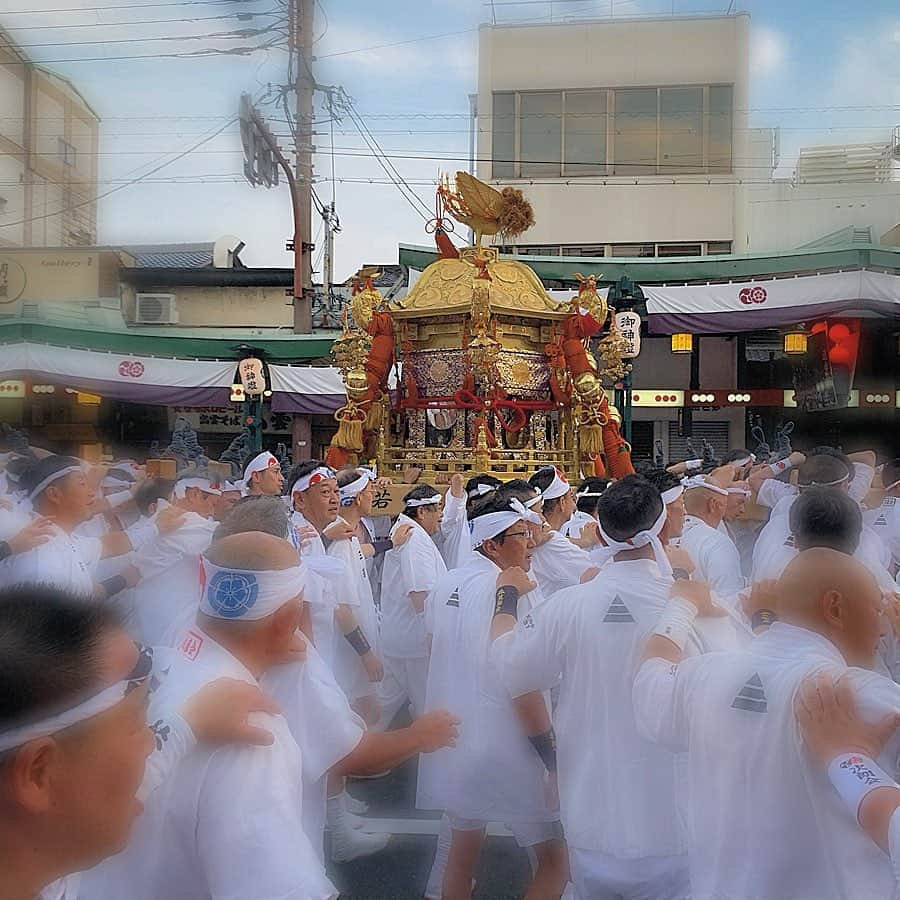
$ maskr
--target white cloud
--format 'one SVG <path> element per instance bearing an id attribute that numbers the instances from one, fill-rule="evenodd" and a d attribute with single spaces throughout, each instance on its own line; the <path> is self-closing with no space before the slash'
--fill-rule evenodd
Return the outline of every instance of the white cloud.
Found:
<path id="1" fill-rule="evenodd" d="M 781 32 L 766 26 L 755 26 L 751 32 L 750 59 L 751 71 L 753 75 L 765 77 L 776 74 L 783 68 L 787 55 L 787 41 Z"/>
<path id="2" fill-rule="evenodd" d="M 900 104 L 900 79 L 897 74 L 897 44 L 900 40 L 900 23 L 893 23 L 893 27 L 886 25 L 866 33 L 852 36 L 847 39 L 837 55 L 837 65 L 832 69 L 833 76 L 830 99 L 835 105 L 868 107 Z M 884 110 L 876 114 L 879 120 L 884 120 L 885 114 Z"/>

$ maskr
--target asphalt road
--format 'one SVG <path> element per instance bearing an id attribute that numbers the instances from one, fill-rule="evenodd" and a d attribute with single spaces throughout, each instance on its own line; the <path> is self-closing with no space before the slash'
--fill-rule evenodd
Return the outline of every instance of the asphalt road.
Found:
<path id="1" fill-rule="evenodd" d="M 346 900 L 412 900 L 423 897 L 435 850 L 440 815 L 415 810 L 415 784 L 416 762 L 412 761 L 384 778 L 369 780 L 350 780 L 349 792 L 369 805 L 367 830 L 394 833 L 391 841 L 382 853 L 345 864 L 330 864 L 329 875 Z M 527 857 L 511 837 L 500 834 L 502 827 L 492 827 L 489 832 L 476 881 L 475 897 L 479 900 L 510 900 L 523 896 L 530 870 Z"/>

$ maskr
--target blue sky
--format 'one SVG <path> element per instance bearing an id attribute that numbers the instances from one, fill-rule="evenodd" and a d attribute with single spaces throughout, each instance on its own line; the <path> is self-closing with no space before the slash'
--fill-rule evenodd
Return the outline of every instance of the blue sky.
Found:
<path id="1" fill-rule="evenodd" d="M 268 86 L 284 80 L 286 54 L 275 49 L 249 56 L 207 56 L 188 59 L 111 59 L 115 57 L 244 45 L 260 38 L 188 40 L 185 36 L 267 26 L 273 19 L 207 18 L 277 8 L 276 0 L 209 2 L 152 8 L 133 1 L 132 9 L 99 11 L 96 7 L 129 2 L 119 0 L 0 0 L 0 22 L 25 46 L 34 59 L 47 62 L 74 81 L 102 117 L 101 191 L 110 191 L 197 143 L 233 117 L 242 90 L 264 98 Z M 433 179 L 439 170 L 463 168 L 468 145 L 467 94 L 474 90 L 477 26 L 491 15 L 490 5 L 477 0 L 369 0 L 321 0 L 316 10 L 316 75 L 321 83 L 343 86 L 384 149 L 428 159 L 395 159 L 396 168 L 411 181 Z M 783 171 L 789 171 L 799 146 L 885 139 L 900 117 L 900 10 L 895 0 L 869 0 L 854 4 L 801 0 L 748 0 L 735 6 L 752 14 L 751 126 L 782 126 Z M 230 232 L 246 241 L 245 260 L 254 265 L 291 265 L 283 243 L 292 230 L 286 187 L 268 191 L 231 180 L 242 164 L 236 124 L 191 154 L 163 169 L 151 181 L 121 188 L 100 202 L 100 240 L 110 243 L 209 240 Z M 336 275 L 344 278 L 365 262 L 395 262 L 398 242 L 427 243 L 422 220 L 391 184 L 347 182 L 334 185 L 343 231 L 337 238 Z M 334 122 L 335 172 L 339 179 L 384 179 L 384 172 L 366 151 L 351 121 Z M 672 0 L 613 0 L 616 15 L 671 12 Z M 548 18 L 549 3 L 494 7 L 500 21 Z M 555 1 L 554 13 L 609 14 L 610 0 Z M 721 11 L 728 4 L 703 0 L 675 0 L 675 12 Z M 263 106 L 278 133 L 287 135 L 280 106 Z M 76 45 L 75 41 L 116 41 L 176 35 L 180 40 Z M 205 21 L 134 25 L 137 20 L 180 19 L 201 16 Z M 317 155 L 317 174 L 331 176 L 330 154 Z M 317 147 L 329 147 L 330 125 L 317 126 Z M 428 208 L 433 205 L 433 188 L 415 186 Z M 316 187 L 322 200 L 330 200 L 332 185 L 325 180 Z M 20 15 L 28 7 L 77 11 Z M 104 57 L 99 61 L 59 61 L 78 57 Z"/>

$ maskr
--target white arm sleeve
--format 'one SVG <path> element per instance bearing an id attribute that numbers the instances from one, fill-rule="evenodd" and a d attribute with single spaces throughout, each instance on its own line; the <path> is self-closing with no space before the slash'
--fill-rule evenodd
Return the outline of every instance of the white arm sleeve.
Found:
<path id="1" fill-rule="evenodd" d="M 900 886 L 900 807 L 892 815 L 889 823 L 888 838 L 889 852 L 895 877 Z"/>
<path id="2" fill-rule="evenodd" d="M 676 665 L 662 658 L 648 659 L 640 668 L 633 684 L 632 697 L 638 731 L 646 738 L 675 751 L 687 751 L 689 732 L 687 700 L 692 676 L 701 657 L 691 657 Z"/>
<path id="3" fill-rule="evenodd" d="M 459 528 L 460 522 L 466 523 L 466 498 L 457 498 L 448 490 L 445 496 L 445 504 L 441 521 L 441 532 L 446 537 L 453 533 Z"/>
<path id="4" fill-rule="evenodd" d="M 872 467 L 860 462 L 853 462 L 852 466 L 851 479 L 848 491 L 850 497 L 860 503 L 869 492 L 874 477 L 875 471 Z"/>
<path id="5" fill-rule="evenodd" d="M 522 617 L 513 630 L 493 641 L 490 653 L 491 661 L 497 669 L 500 678 L 513 698 L 535 691 L 548 690 L 557 683 L 564 664 L 566 625 L 564 618 L 569 609 L 564 602 L 544 601 Z"/>
<path id="6" fill-rule="evenodd" d="M 757 504 L 769 508 L 774 508 L 782 498 L 796 494 L 797 490 L 792 484 L 773 478 L 764 481 L 758 490 L 756 500 Z"/>
<path id="7" fill-rule="evenodd" d="M 150 726 L 156 742 L 156 747 L 147 759 L 145 774 L 138 795 L 139 799 L 144 802 L 150 794 L 166 780 L 180 760 L 184 758 L 196 744 L 196 739 L 188 723 L 180 716 L 176 715 L 165 720 L 158 720 Z"/>

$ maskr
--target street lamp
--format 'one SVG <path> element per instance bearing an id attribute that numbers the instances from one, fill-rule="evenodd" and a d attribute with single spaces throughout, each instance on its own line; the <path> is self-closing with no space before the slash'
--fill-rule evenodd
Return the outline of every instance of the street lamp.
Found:
<path id="1" fill-rule="evenodd" d="M 693 335 L 689 333 L 676 333 L 671 335 L 671 352 L 674 354 L 690 354 L 693 350 Z"/>

